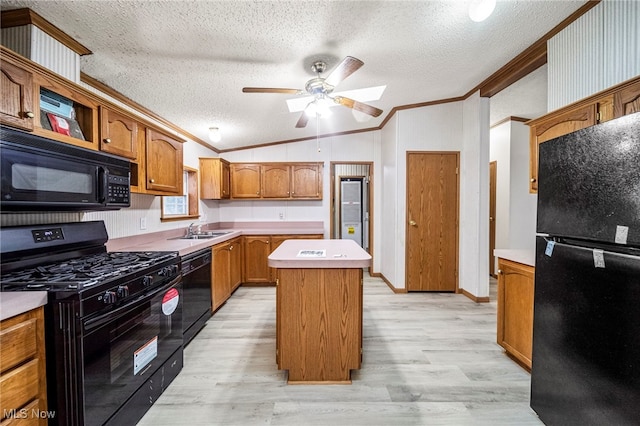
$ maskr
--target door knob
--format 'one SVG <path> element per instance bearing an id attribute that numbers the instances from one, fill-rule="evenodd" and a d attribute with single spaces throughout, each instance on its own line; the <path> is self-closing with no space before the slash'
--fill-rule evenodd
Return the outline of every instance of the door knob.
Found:
<path id="1" fill-rule="evenodd" d="M 417 226 L 417 223 L 415 221 L 411 220 L 410 219 L 409 224 L 412 226 Z"/>

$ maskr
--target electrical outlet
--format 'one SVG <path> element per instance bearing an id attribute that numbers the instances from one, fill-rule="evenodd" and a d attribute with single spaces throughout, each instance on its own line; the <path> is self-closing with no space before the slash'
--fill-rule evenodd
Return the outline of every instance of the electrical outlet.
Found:
<path id="1" fill-rule="evenodd" d="M 285 220 L 285 216 L 284 212 L 279 212 L 279 219 L 281 220 Z"/>
<path id="2" fill-rule="evenodd" d="M 145 217 L 141 217 L 140 220 L 140 230 L 146 230 L 147 228 L 147 218 Z"/>

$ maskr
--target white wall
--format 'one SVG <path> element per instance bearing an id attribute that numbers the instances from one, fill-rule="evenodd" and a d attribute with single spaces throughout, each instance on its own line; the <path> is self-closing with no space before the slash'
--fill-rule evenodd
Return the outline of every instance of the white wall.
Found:
<path id="1" fill-rule="evenodd" d="M 398 274 L 398 263 L 405 258 L 400 252 L 402 234 L 399 236 L 399 218 L 394 197 L 398 186 L 398 142 L 399 112 L 392 117 L 381 131 L 381 138 L 383 142 L 380 147 L 381 161 L 373 167 L 382 170 L 383 181 L 381 185 L 377 185 L 376 190 L 381 189 L 380 194 L 382 201 L 375 213 L 380 219 L 379 233 L 383 250 L 380 262 L 380 269 L 373 271 L 382 273 L 394 286 L 400 285 Z"/>
<path id="2" fill-rule="evenodd" d="M 510 215 L 511 193 L 510 175 L 511 171 L 511 122 L 509 121 L 490 129 L 490 161 L 496 161 L 496 201 L 495 224 L 496 231 L 495 248 L 509 248 L 509 232 L 511 220 Z"/>
<path id="3" fill-rule="evenodd" d="M 511 125 L 510 180 L 510 193 L 511 191 L 509 238 L 509 248 L 535 250 L 536 217 L 537 205 L 537 195 L 529 193 L 529 127 L 523 123 L 513 121 Z"/>
<path id="4" fill-rule="evenodd" d="M 235 151 L 222 154 L 221 157 L 231 162 L 323 162 L 323 199 L 319 201 L 303 201 L 223 200 L 219 202 L 219 221 L 278 221 L 282 212 L 285 221 L 324 221 L 324 237 L 329 238 L 330 213 L 330 161 L 366 161 L 374 163 L 373 171 L 374 195 L 373 203 L 374 215 L 373 248 L 374 258 L 373 271 L 379 271 L 380 261 L 386 251 L 380 249 L 380 220 L 377 216 L 378 206 L 382 205 L 382 193 L 380 189 L 383 185 L 382 170 L 379 166 L 380 152 L 380 130 L 362 133 L 330 137 L 313 140 Z"/>
<path id="5" fill-rule="evenodd" d="M 463 148 L 461 156 L 461 189 L 460 212 L 460 267 L 459 284 L 460 288 L 477 297 L 489 297 L 489 267 L 488 263 L 489 239 L 488 223 L 489 219 L 489 99 L 480 97 L 478 92 L 463 101 Z"/>
<path id="6" fill-rule="evenodd" d="M 393 235 L 388 236 L 383 242 L 385 249 L 391 245 L 393 249 L 394 262 L 392 271 L 382 270 L 383 275 L 397 288 L 405 288 L 406 268 L 405 262 L 406 232 L 406 213 L 407 151 L 462 151 L 463 146 L 462 123 L 462 102 L 453 102 L 426 107 L 397 111 L 396 136 L 391 141 L 383 140 L 383 153 L 385 172 L 385 180 L 389 176 L 393 181 L 392 186 L 385 182 L 384 205 L 394 210 L 388 216 L 388 221 L 382 226 L 393 231 Z M 395 223 L 391 222 L 392 217 Z"/>
<path id="7" fill-rule="evenodd" d="M 498 126 L 494 127 L 490 130 L 490 161 L 497 161 L 496 198 L 496 249 L 535 249 L 535 232 L 537 196 L 529 193 L 529 127 L 523 123 L 515 121 L 508 121 Z"/>
<path id="8" fill-rule="evenodd" d="M 640 2 L 634 1 L 604 0 L 548 41 L 548 111 L 555 110 L 627 80 L 640 75 Z"/>

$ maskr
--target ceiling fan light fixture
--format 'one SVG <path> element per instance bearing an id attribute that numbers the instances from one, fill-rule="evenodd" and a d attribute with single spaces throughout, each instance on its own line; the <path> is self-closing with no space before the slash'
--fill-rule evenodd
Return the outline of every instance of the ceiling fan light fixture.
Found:
<path id="1" fill-rule="evenodd" d="M 472 21 L 477 22 L 481 22 L 488 18 L 492 13 L 495 8 L 496 4 L 496 0 L 471 0 L 469 8 L 469 16 Z"/>
<path id="2" fill-rule="evenodd" d="M 210 141 L 214 142 L 220 142 L 221 140 L 221 136 L 220 129 L 217 127 L 210 127 L 209 130 L 209 134 L 208 134 Z"/>
<path id="3" fill-rule="evenodd" d="M 332 99 L 324 98 L 319 98 L 309 103 L 305 109 L 305 114 L 310 118 L 316 117 L 325 118 L 331 116 L 333 112 L 329 109 L 333 104 Z"/>

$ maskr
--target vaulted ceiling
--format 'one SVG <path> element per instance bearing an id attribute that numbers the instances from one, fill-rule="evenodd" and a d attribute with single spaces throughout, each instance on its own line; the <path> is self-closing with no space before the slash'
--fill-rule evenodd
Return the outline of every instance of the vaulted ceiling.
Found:
<path id="1" fill-rule="evenodd" d="M 492 15 L 483 22 L 473 22 L 468 15 L 469 1 L 146 1 L 116 0 L 110 1 L 2 0 L 2 10 L 29 7 L 93 52 L 80 58 L 83 72 L 181 128 L 187 133 L 221 150 L 376 128 L 398 107 L 464 96 L 585 4 L 585 0 L 534 1 L 499 0 Z M 289 112 L 286 101 L 301 95 L 265 93 L 242 93 L 245 86 L 304 89 L 305 82 L 314 77 L 310 64 L 319 59 L 327 62 L 327 74 L 347 55 L 363 60 L 364 65 L 337 85 L 336 92 L 381 86 L 386 86 L 380 99 L 365 102 L 384 111 L 378 118 L 353 114 L 351 109 L 338 105 L 331 108 L 333 114 L 329 118 L 312 119 L 305 128 L 295 128 L 301 112 Z M 519 105 L 507 114 L 533 117 L 538 111 L 528 111 L 525 93 L 518 95 Z M 208 127 L 220 127 L 222 138 L 219 143 L 209 143 Z M 490 119 L 500 120 L 505 112 L 497 109 Z"/>

